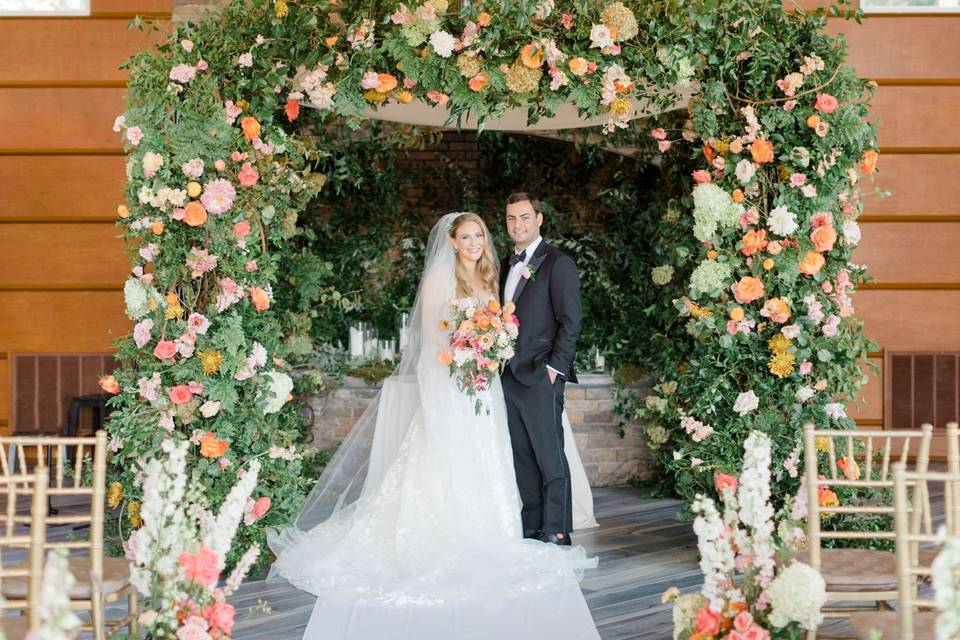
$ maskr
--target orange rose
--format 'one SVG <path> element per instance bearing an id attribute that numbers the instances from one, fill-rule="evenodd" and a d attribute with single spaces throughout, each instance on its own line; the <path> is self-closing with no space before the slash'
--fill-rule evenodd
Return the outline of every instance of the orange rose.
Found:
<path id="1" fill-rule="evenodd" d="M 717 258 L 718 256 L 718 252 L 714 250 L 707 251 L 707 255 L 708 259 L 713 260 Z"/>
<path id="2" fill-rule="evenodd" d="M 750 148 L 751 155 L 754 161 L 759 164 L 773 162 L 774 158 L 773 148 L 773 144 L 771 141 L 762 139 L 756 139 L 751 143 Z"/>
<path id="3" fill-rule="evenodd" d="M 441 350 L 438 354 L 438 360 L 441 364 L 445 366 L 449 366 L 453 361 L 453 353 L 449 350 Z"/>
<path id="4" fill-rule="evenodd" d="M 203 204 L 199 201 L 192 201 L 186 205 L 184 215 L 184 221 L 188 226 L 197 227 L 201 226 L 207 221 L 207 213 Z"/>
<path id="5" fill-rule="evenodd" d="M 867 175 L 872 173 L 875 171 L 878 158 L 880 152 L 871 149 L 864 152 L 860 166 L 862 175 Z"/>
<path id="6" fill-rule="evenodd" d="M 386 93 L 394 89 L 399 85 L 396 77 L 390 74 L 381 73 L 378 75 L 379 79 L 379 83 L 378 92 Z"/>
<path id="7" fill-rule="evenodd" d="M 839 506 L 839 500 L 837 496 L 833 491 L 826 487 L 818 487 L 818 502 L 820 507 L 832 507 Z"/>
<path id="8" fill-rule="evenodd" d="M 248 141 L 252 141 L 260 137 L 261 129 L 261 125 L 254 116 L 247 116 L 241 120 L 241 126 L 244 136 Z"/>
<path id="9" fill-rule="evenodd" d="M 814 244 L 816 251 L 823 252 L 832 250 L 837 238 L 837 234 L 834 228 L 828 224 L 817 228 L 811 233 L 810 238 Z"/>
<path id="10" fill-rule="evenodd" d="M 450 328 L 450 324 L 447 319 L 442 319 L 439 324 L 440 329 L 444 331 L 448 331 Z"/>
<path id="11" fill-rule="evenodd" d="M 492 313 L 499 313 L 501 309 L 500 302 L 495 299 L 493 299 L 488 302 L 487 309 Z"/>
<path id="12" fill-rule="evenodd" d="M 488 27 L 491 23 L 491 15 L 487 12 L 484 11 L 477 15 L 477 24 L 482 27 Z"/>
<path id="13" fill-rule="evenodd" d="M 775 261 L 771 258 L 766 258 L 762 264 L 762 267 L 767 271 L 772 270 L 775 265 Z"/>
<path id="14" fill-rule="evenodd" d="M 576 76 L 581 76 L 587 73 L 589 66 L 587 60 L 581 57 L 576 57 L 569 60 L 568 65 L 569 70 Z"/>
<path id="15" fill-rule="evenodd" d="M 264 289 L 256 287 L 251 287 L 248 291 L 251 299 L 257 311 L 264 311 L 270 307 L 270 303 L 269 294 Z"/>
<path id="16" fill-rule="evenodd" d="M 743 309 L 740 307 L 734 307 L 730 310 L 729 315 L 730 319 L 738 322 L 744 319 L 745 314 Z"/>
<path id="17" fill-rule="evenodd" d="M 481 316 L 477 322 L 477 327 L 482 330 L 490 329 L 491 322 L 489 317 L 484 315 L 485 316 Z"/>
<path id="18" fill-rule="evenodd" d="M 487 88 L 490 84 L 490 80 L 489 75 L 485 72 L 480 72 L 469 80 L 468 84 L 470 89 L 475 92 L 479 92 Z"/>
<path id="19" fill-rule="evenodd" d="M 409 91 L 404 90 L 399 93 L 397 97 L 400 102 L 406 104 L 410 104 L 413 100 L 413 94 Z"/>
<path id="20" fill-rule="evenodd" d="M 768 243 L 766 239 L 766 230 L 749 230 L 742 238 L 743 247 L 741 250 L 744 255 L 750 256 L 764 249 Z"/>
<path id="21" fill-rule="evenodd" d="M 539 68 L 544 63 L 544 51 L 541 45 L 531 43 L 522 48 L 520 56 L 522 64 L 527 67 L 533 69 Z"/>
<path id="22" fill-rule="evenodd" d="M 735 203 L 742 203 L 745 198 L 744 194 L 742 190 L 738 188 L 732 192 L 732 198 Z"/>
<path id="23" fill-rule="evenodd" d="M 799 261 L 799 268 L 801 273 L 812 276 L 819 272 L 823 267 L 825 263 L 825 258 L 821 254 L 814 251 L 810 251 Z"/>
<path id="24" fill-rule="evenodd" d="M 99 378 L 99 386 L 106 392 L 115 395 L 120 393 L 120 386 L 114 375 L 106 375 Z"/>
<path id="25" fill-rule="evenodd" d="M 151 225 L 151 230 L 154 234 L 159 235 L 163 233 L 165 228 L 163 222 L 159 221 L 154 221 Z"/>
<path id="26" fill-rule="evenodd" d="M 807 126 L 811 128 L 815 128 L 821 121 L 820 117 L 816 113 L 807 118 L 806 122 Z"/>
<path id="27" fill-rule="evenodd" d="M 216 440 L 216 434 L 211 432 L 207 432 L 200 442 L 200 454 L 206 458 L 218 458 L 222 456 L 226 453 L 229 443 L 225 440 Z"/>
<path id="28" fill-rule="evenodd" d="M 768 299 L 760 313 L 765 317 L 769 318 L 772 322 L 781 323 L 787 322 L 791 316 L 791 311 L 789 305 L 785 299 L 777 297 Z"/>
<path id="29" fill-rule="evenodd" d="M 708 163 L 712 163 L 716 156 L 714 149 L 708 144 L 702 148 L 702 152 Z"/>
<path id="30" fill-rule="evenodd" d="M 844 457 L 838 460 L 837 463 L 838 467 L 842 470 L 845 476 L 849 480 L 859 480 L 861 476 L 860 468 L 856 460 L 850 459 L 848 465 L 848 459 Z"/>
<path id="31" fill-rule="evenodd" d="M 504 307 L 503 312 L 504 310 L 504 317 L 508 317 L 514 313 L 515 309 L 515 305 L 512 301 L 508 301 Z"/>
<path id="32" fill-rule="evenodd" d="M 120 204 L 117 209 L 117 213 L 120 218 L 128 218 L 130 214 L 129 210 L 127 206 Z"/>
<path id="33" fill-rule="evenodd" d="M 330 36 L 326 38 L 325 39 L 325 43 L 328 47 L 332 47 L 336 44 L 338 40 L 338 36 Z"/>
<path id="34" fill-rule="evenodd" d="M 734 284 L 732 288 L 736 301 L 742 304 L 748 304 L 758 299 L 764 295 L 765 291 L 762 281 L 757 277 L 747 276 L 742 278 L 739 282 Z"/>

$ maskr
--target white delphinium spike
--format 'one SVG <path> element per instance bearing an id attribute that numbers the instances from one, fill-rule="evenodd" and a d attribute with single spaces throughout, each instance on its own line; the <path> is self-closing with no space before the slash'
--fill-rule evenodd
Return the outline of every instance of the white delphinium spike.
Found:
<path id="1" fill-rule="evenodd" d="M 233 594 L 240 585 L 254 563 L 259 556 L 260 552 L 260 546 L 255 544 L 248 549 L 241 558 L 232 572 L 226 581 L 223 590 L 224 597 L 228 597 Z"/>
<path id="2" fill-rule="evenodd" d="M 754 565 L 759 569 L 758 581 L 765 589 L 774 577 L 775 564 L 773 539 L 774 525 L 773 520 L 774 512 L 770 502 L 770 480 L 771 442 L 767 435 L 758 431 L 753 431 L 744 444 L 744 459 L 738 494 L 740 521 L 750 529 L 750 542 Z"/>
<path id="3" fill-rule="evenodd" d="M 693 527 L 698 539 L 698 547 L 701 557 L 700 566 L 704 576 L 704 585 L 701 591 L 702 595 L 710 601 L 710 608 L 719 614 L 724 608 L 724 595 L 730 585 L 730 577 L 734 569 L 735 561 L 733 550 L 726 535 L 726 528 L 712 500 L 698 494 L 691 508 L 697 515 Z"/>
<path id="4" fill-rule="evenodd" d="M 259 460 L 255 459 L 250 462 L 248 470 L 233 487 L 222 504 L 216 517 L 214 525 L 201 536 L 201 544 L 213 550 L 220 559 L 220 566 L 224 566 L 226 554 L 229 550 L 236 531 L 242 519 L 246 502 L 256 487 L 260 465 Z"/>

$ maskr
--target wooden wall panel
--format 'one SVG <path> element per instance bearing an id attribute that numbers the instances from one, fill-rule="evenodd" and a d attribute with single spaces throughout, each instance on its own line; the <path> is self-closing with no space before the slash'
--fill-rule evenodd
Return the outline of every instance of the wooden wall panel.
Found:
<path id="1" fill-rule="evenodd" d="M 883 358 L 869 358 L 869 362 L 878 366 L 878 375 L 874 375 L 867 366 L 863 366 L 863 371 L 869 378 L 868 382 L 860 388 L 860 392 L 856 400 L 849 403 L 847 410 L 848 415 L 855 420 L 874 422 L 883 420 Z"/>
<path id="2" fill-rule="evenodd" d="M 856 317 L 863 319 L 866 335 L 876 341 L 886 350 L 955 350 L 960 348 L 960 324 L 957 320 L 957 315 L 960 310 L 960 290 L 905 291 L 893 290 L 864 290 L 856 293 L 854 299 Z"/>
<path id="3" fill-rule="evenodd" d="M 132 330 L 132 324 L 123 313 L 124 306 L 122 290 L 112 291 L 0 291 L 0 305 L 5 311 L 0 323 L 0 344 L 4 350 L 77 352 L 88 351 L 112 351 L 114 339 Z"/>
<path id="4" fill-rule="evenodd" d="M 114 13 L 172 13 L 173 7 L 173 0 L 91 0 L 91 14 Z"/>
<path id="5" fill-rule="evenodd" d="M 889 223 L 862 223 L 862 240 L 853 255 L 853 262 L 868 265 L 870 275 L 880 282 L 960 283 L 960 262 L 955 251 L 960 245 L 960 222 L 940 223 L 907 223 L 893 222 Z"/>
<path id="6" fill-rule="evenodd" d="M 62 83 L 74 81 L 124 81 L 128 74 L 117 67 L 129 57 L 165 39 L 166 23 L 159 23 L 163 31 L 150 33 L 128 28 L 128 19 L 91 19 L 80 22 L 68 19 L 23 19 L 6 21 L 2 26 L 5 39 L 4 56 L 0 57 L 0 84 L 19 83 Z"/>
<path id="7" fill-rule="evenodd" d="M 126 158 L 122 156 L 92 156 L 0 156 L 0 196 L 0 219 L 48 217 L 65 218 L 116 218 L 116 207 L 124 201 L 123 192 L 125 182 L 124 169 Z"/>
<path id="8" fill-rule="evenodd" d="M 32 89 L 0 89 L 0 122 L 4 122 L 4 134 L 2 148 L 37 150 L 70 149 L 121 149 L 120 136 L 112 130 L 113 119 L 125 110 L 124 88 L 61 89 Z"/>
<path id="9" fill-rule="evenodd" d="M 43 285 L 68 283 L 97 284 L 121 284 L 129 272 L 129 264 L 124 251 L 124 241 L 119 238 L 120 230 L 109 223 L 89 224 L 63 224 L 57 223 L 40 226 L 33 224 L 5 224 L 0 229 L 3 234 L 4 251 L 0 253 L 0 285 Z"/>
<path id="10" fill-rule="evenodd" d="M 957 105 L 960 101 L 960 86 L 881 86 L 872 100 L 871 118 L 880 122 L 878 134 L 881 150 L 885 147 L 960 147 L 960 128 L 956 124 Z"/>
<path id="11" fill-rule="evenodd" d="M 9 357 L 0 359 L 0 434 L 4 434 L 9 433 L 8 419 L 10 415 L 10 393 L 11 387 L 10 368 L 9 366 L 10 362 Z"/>
<path id="12" fill-rule="evenodd" d="M 918 16 L 914 15 L 894 18 L 866 17 L 862 24 L 841 19 L 829 20 L 828 32 L 835 34 L 842 33 L 848 43 L 849 63 L 855 67 L 860 76 L 877 79 L 895 78 L 914 79 L 955 79 L 960 77 L 958 66 L 960 59 L 960 15 L 940 16 Z"/>
<path id="13" fill-rule="evenodd" d="M 956 182 L 956 176 L 960 175 L 960 154 L 881 154 L 878 164 L 878 172 L 873 183 L 862 182 L 861 186 L 865 194 L 875 188 L 891 192 L 892 196 L 882 199 L 872 195 L 864 199 L 864 213 L 868 215 L 908 215 L 912 214 L 931 215 L 960 215 L 960 198 L 944 197 Z"/>

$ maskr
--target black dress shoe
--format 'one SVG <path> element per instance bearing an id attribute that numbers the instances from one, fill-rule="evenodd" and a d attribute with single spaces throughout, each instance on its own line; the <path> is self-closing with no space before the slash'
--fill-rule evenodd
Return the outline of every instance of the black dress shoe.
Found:
<path id="1" fill-rule="evenodd" d="M 535 529 L 525 529 L 523 532 L 523 538 L 528 539 L 539 539 L 542 533 L 542 531 L 538 529 L 534 530 Z"/>
<path id="2" fill-rule="evenodd" d="M 571 546 L 572 542 L 568 533 L 559 532 L 555 534 L 550 534 L 544 533 L 540 535 L 538 539 L 543 542 L 554 544 L 561 546 Z"/>

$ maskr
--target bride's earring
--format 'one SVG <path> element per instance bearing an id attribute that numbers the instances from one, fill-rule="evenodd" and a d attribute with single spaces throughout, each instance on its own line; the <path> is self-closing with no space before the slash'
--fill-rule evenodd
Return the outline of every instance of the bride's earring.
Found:
<path id="1" fill-rule="evenodd" d="M 459 249 L 458 248 L 454 248 L 454 252 L 457 253 L 459 253 Z"/>

